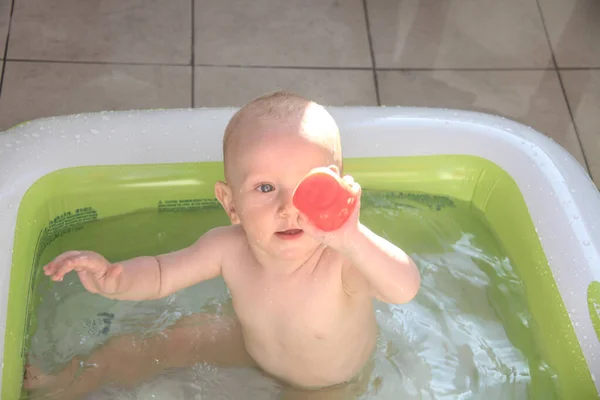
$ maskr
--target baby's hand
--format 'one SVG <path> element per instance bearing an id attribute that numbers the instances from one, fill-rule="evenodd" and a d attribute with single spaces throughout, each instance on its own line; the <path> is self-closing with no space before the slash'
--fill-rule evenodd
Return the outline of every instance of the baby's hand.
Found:
<path id="1" fill-rule="evenodd" d="M 359 218 L 360 208 L 361 188 L 359 184 L 354 181 L 353 177 L 349 175 L 345 175 L 342 180 L 353 189 L 352 191 L 356 197 L 356 205 L 352 213 L 340 228 L 330 232 L 326 232 L 319 229 L 305 216 L 301 213 L 299 213 L 298 223 L 301 228 L 306 233 L 322 243 L 341 252 L 345 252 L 352 243 L 352 237 L 359 232 Z"/>
<path id="2" fill-rule="evenodd" d="M 57 257 L 43 268 L 45 275 L 50 276 L 53 281 L 62 281 L 65 275 L 72 270 L 76 271 L 84 287 L 92 293 L 107 294 L 113 294 L 117 290 L 119 280 L 122 270 L 122 266 L 118 265 L 114 265 L 109 262 L 101 255 L 97 253 L 89 251 L 69 251 L 62 254 Z"/>

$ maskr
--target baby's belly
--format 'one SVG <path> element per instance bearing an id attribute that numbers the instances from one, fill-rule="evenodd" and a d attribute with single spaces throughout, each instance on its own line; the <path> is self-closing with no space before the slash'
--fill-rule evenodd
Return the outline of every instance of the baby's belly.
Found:
<path id="1" fill-rule="evenodd" d="M 264 330 L 244 329 L 244 339 L 248 353 L 265 372 L 293 386 L 307 388 L 316 388 L 329 386 L 349 381 L 359 373 L 371 355 L 375 346 L 377 334 L 376 322 L 373 317 L 372 321 L 363 321 L 362 326 L 353 326 L 351 330 L 345 329 L 319 336 L 313 335 L 309 332 L 290 331 L 287 335 L 278 336 Z"/>

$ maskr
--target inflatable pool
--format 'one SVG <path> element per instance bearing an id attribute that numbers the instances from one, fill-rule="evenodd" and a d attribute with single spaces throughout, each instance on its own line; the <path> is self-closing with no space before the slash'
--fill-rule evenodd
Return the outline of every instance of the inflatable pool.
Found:
<path id="1" fill-rule="evenodd" d="M 524 300 L 531 316 L 530 328 L 536 357 L 541 357 L 557 380 L 556 399 L 597 399 L 600 387 L 600 194 L 581 166 L 563 148 L 532 129 L 512 121 L 478 113 L 416 108 L 334 108 L 329 109 L 341 127 L 346 172 L 354 175 L 366 191 L 379 191 L 418 201 L 422 198 L 437 199 L 434 211 L 445 212 L 445 205 L 459 202 L 486 221 L 498 242 L 504 249 L 524 287 Z M 35 330 L 37 309 L 41 300 L 34 292 L 42 279 L 38 267 L 72 244 L 56 241 L 62 237 L 77 235 L 96 221 L 146 210 L 165 214 L 219 208 L 213 197 L 213 182 L 222 176 L 221 140 L 225 125 L 235 109 L 196 109 L 129 112 L 108 112 L 43 119 L 26 123 L 0 134 L 0 358 L 2 362 L 1 396 L 3 400 L 20 398 L 23 368 L 30 330 Z M 205 225 L 223 222 L 219 216 Z"/>

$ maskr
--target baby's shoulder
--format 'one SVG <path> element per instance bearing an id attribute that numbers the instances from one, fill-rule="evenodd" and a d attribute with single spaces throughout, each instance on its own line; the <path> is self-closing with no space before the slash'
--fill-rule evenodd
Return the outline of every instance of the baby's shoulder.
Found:
<path id="1" fill-rule="evenodd" d="M 208 237 L 210 242 L 209 244 L 220 250 L 225 255 L 230 255 L 237 252 L 246 247 L 246 235 L 240 225 L 229 225 L 227 226 L 222 226 L 213 228 L 204 234 L 203 237 Z"/>
<path id="2" fill-rule="evenodd" d="M 213 228 L 204 234 L 204 236 L 210 236 L 216 240 L 221 244 L 229 245 L 241 242 L 246 239 L 243 229 L 238 225 L 229 225 L 227 226 L 221 226 Z"/>
<path id="3" fill-rule="evenodd" d="M 248 249 L 247 238 L 243 229 L 240 225 L 230 225 L 213 228 L 204 235 L 211 235 L 213 240 L 211 240 L 213 248 L 216 251 L 220 254 L 221 265 L 223 274 L 227 276 L 227 270 L 230 270 L 230 266 L 239 264 L 240 260 L 246 259 Z"/>

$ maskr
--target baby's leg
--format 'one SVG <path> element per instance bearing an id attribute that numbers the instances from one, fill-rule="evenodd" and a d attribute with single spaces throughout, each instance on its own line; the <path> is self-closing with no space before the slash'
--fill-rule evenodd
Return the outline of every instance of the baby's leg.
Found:
<path id="1" fill-rule="evenodd" d="M 169 368 L 185 367 L 203 362 L 223 367 L 238 366 L 255 366 L 254 362 L 245 349 L 241 329 L 236 319 L 228 317 L 206 314 L 198 314 L 182 318 L 171 327 L 145 338 L 138 335 L 126 335 L 113 337 L 92 353 L 85 361 L 73 360 L 72 364 L 54 377 L 34 377 L 36 370 L 30 369 L 26 376 L 25 387 L 34 389 L 43 386 L 48 389 L 61 391 L 59 399 L 74 399 L 86 393 L 93 391 L 103 384 L 115 384 L 120 387 L 131 388 Z M 78 368 L 82 362 L 86 367 L 82 369 Z"/>

